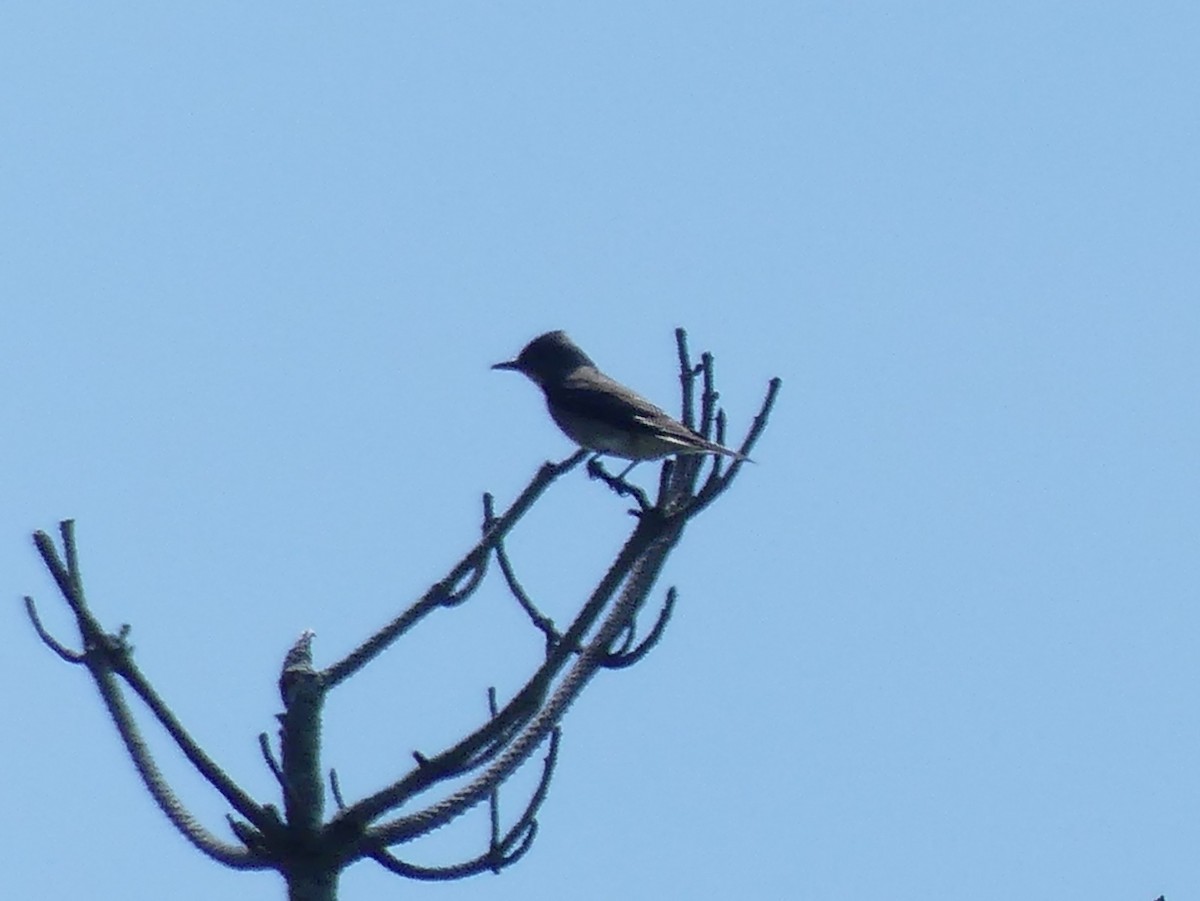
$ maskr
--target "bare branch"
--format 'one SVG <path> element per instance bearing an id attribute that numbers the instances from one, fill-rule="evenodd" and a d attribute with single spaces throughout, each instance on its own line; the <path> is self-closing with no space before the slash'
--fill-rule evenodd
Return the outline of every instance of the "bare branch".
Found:
<path id="1" fill-rule="evenodd" d="M 70 650 L 56 640 L 44 627 L 37 612 L 35 603 L 31 597 L 26 595 L 24 599 L 27 614 L 37 633 L 42 642 L 62 659 L 66 662 L 74 664 L 85 664 L 85 654 Z"/>
<path id="2" fill-rule="evenodd" d="M 409 878 L 427 881 L 437 881 L 455 879 L 490 871 L 497 873 L 521 859 L 530 848 L 538 830 L 536 817 L 548 793 L 549 786 L 557 761 L 562 731 L 556 727 L 550 734 L 550 745 L 543 763 L 543 770 L 537 786 L 521 816 L 502 837 L 497 838 L 498 828 L 493 821 L 493 839 L 487 852 L 472 860 L 456 865 L 444 867 L 424 867 L 404 862 L 390 852 L 376 849 L 370 856 L 390 871 Z"/>
<path id="3" fill-rule="evenodd" d="M 695 422 L 694 397 L 694 385 L 695 371 L 690 359 L 688 348 L 686 331 L 679 326 L 675 331 L 680 370 L 681 396 L 682 400 L 681 411 L 682 422 L 690 428 L 694 428 Z"/>
<path id="4" fill-rule="evenodd" d="M 620 656 L 628 651 L 633 645 L 637 635 L 636 624 L 636 613 L 618 635 L 610 647 L 610 651 L 606 658 L 609 659 Z"/>
<path id="5" fill-rule="evenodd" d="M 486 572 L 486 566 L 488 557 L 485 553 L 476 563 L 468 573 L 466 578 L 461 587 L 447 586 L 446 594 L 441 602 L 441 606 L 448 607 L 456 606 L 466 601 L 476 590 L 480 585 Z"/>
<path id="6" fill-rule="evenodd" d="M 576 466 L 586 455 L 586 451 L 581 450 L 561 462 L 544 464 L 524 491 L 502 516 L 497 519 L 477 545 L 463 557 L 446 578 L 430 589 L 422 598 L 342 660 L 322 672 L 322 680 L 327 689 L 339 684 L 362 667 L 427 615 L 446 601 L 448 593 L 473 569 L 477 568 L 486 557 L 496 542 L 504 537 L 554 480 Z"/>
<path id="7" fill-rule="evenodd" d="M 714 365 L 714 359 L 711 353 L 705 351 L 701 356 L 700 368 L 703 379 L 703 389 L 701 405 L 701 417 L 700 432 L 706 438 L 711 438 L 713 419 L 719 395 L 715 388 Z"/>
<path id="8" fill-rule="evenodd" d="M 520 860 L 530 848 L 537 832 L 537 824 L 531 824 L 525 831 L 520 844 L 511 853 L 504 856 L 498 856 L 489 851 L 470 861 L 456 865 L 444 867 L 426 867 L 408 863 L 385 851 L 377 851 L 370 855 L 375 860 L 391 872 L 400 876 L 420 881 L 448 881 L 481 874 L 489 871 L 497 873 Z"/>
<path id="9" fill-rule="evenodd" d="M 98 688 L 107 709 L 145 785 L 160 808 L 181 833 L 200 850 L 217 860 L 237 868 L 262 868 L 270 864 L 260 859 L 248 857 L 244 850 L 222 842 L 200 825 L 183 806 L 160 772 L 124 699 L 117 675 L 139 696 L 190 762 L 226 799 L 237 811 L 265 832 L 278 824 L 203 753 L 144 678 L 131 659 L 126 626 L 116 635 L 106 634 L 87 607 L 80 574 L 72 520 L 64 520 L 60 525 L 68 568 L 62 563 L 49 536 L 40 531 L 34 534 L 35 544 L 75 617 L 85 647 L 84 661 Z"/>
<path id="10" fill-rule="evenodd" d="M 159 807 L 180 833 L 199 850 L 215 860 L 236 869 L 264 869 L 271 865 L 270 861 L 246 850 L 225 843 L 203 827 L 185 808 L 162 774 L 136 726 L 134 719 L 125 703 L 116 679 L 110 669 L 94 664 L 93 655 L 89 655 L 89 668 L 111 717 L 144 784 Z M 266 822 L 266 814 L 250 800 L 248 805 L 257 818 Z M 222 772 L 221 779 L 228 781 Z"/>
<path id="11" fill-rule="evenodd" d="M 235 818 L 231 815 L 226 814 L 226 820 L 231 830 L 242 842 L 248 851 L 257 856 L 265 856 L 268 852 L 267 846 L 264 835 L 249 824 Z"/>
<path id="12" fill-rule="evenodd" d="M 593 641 L 587 646 L 556 690 L 494 763 L 472 783 L 430 809 L 381 825 L 370 833 L 384 843 L 407 841 L 456 817 L 483 798 L 493 781 L 505 779 L 535 748 L 556 723 L 599 667 L 606 651 L 642 602 L 672 547 L 678 542 L 686 521 L 684 517 L 667 517 L 650 510 L 650 515 L 643 517 L 563 639 L 565 647 L 573 647 L 592 626 L 620 584 L 625 583 L 617 603 L 605 616 Z M 566 659 L 561 646 L 516 698 L 549 678 Z M 385 799 L 381 793 L 361 804 L 378 804 Z"/>
<path id="13" fill-rule="evenodd" d="M 74 536 L 74 520 L 62 520 L 60 524 L 60 535 L 63 542 L 67 571 L 75 593 L 82 597 L 82 585 L 78 561 L 77 548 Z"/>
<path id="14" fill-rule="evenodd" d="M 499 812 L 499 785 L 497 784 L 488 796 L 490 833 L 489 842 L 489 856 L 495 857 L 500 843 Z M 496 692 L 494 686 L 489 686 L 488 693 L 488 701 L 489 711 L 493 719 L 497 716 L 498 712 Z M 500 872 L 497 867 L 494 872 Z"/>
<path id="15" fill-rule="evenodd" d="M 596 638 L 587 645 L 554 692 L 494 763 L 471 783 L 430 808 L 381 825 L 368 831 L 368 837 L 382 844 L 401 843 L 447 823 L 481 801 L 494 783 L 508 777 L 539 745 L 600 666 L 608 648 L 645 597 L 670 550 L 679 539 L 686 520 L 650 512 L 638 525 L 564 638 L 540 670 L 514 700 L 520 699 L 529 689 L 537 687 L 567 661 L 565 648 L 571 648 L 593 625 L 618 587 L 626 582 L 619 601 L 602 620 Z M 346 813 L 370 814 L 391 808 L 408 796 L 404 780 L 349 809 Z"/>
<path id="16" fill-rule="evenodd" d="M 768 390 L 763 402 L 739 451 L 747 457 L 765 428 L 783 381 L 777 377 L 769 381 Z M 696 497 L 689 508 L 689 515 L 694 515 L 709 505 L 713 500 L 727 489 L 740 470 L 744 461 L 735 460 L 725 475 L 712 484 L 706 484 L 704 488 Z"/>
<path id="17" fill-rule="evenodd" d="M 263 808 L 247 794 L 204 752 L 158 695 L 128 656 L 122 656 L 118 672 L 121 677 L 148 707 L 182 752 L 203 777 L 244 817 L 261 830 L 268 833 L 276 824 L 264 812 Z"/>
<path id="18" fill-rule="evenodd" d="M 78 593 L 65 566 L 60 559 L 52 540 L 45 532 L 38 530 L 33 536 L 35 545 L 64 598 L 75 612 L 73 601 Z M 60 523 L 60 531 L 73 542 L 73 521 L 65 520 Z"/>
<path id="19" fill-rule="evenodd" d="M 625 579 L 634 562 L 656 541 L 661 540 L 664 530 L 674 526 L 654 517 L 646 517 L 641 520 L 602 580 L 558 645 L 550 651 L 541 667 L 519 692 L 500 711 L 498 716 L 470 735 L 400 780 L 340 813 L 335 819 L 353 817 L 366 824 L 439 780 L 443 771 L 461 766 L 462 761 L 471 758 L 479 749 L 492 743 L 496 736 L 522 726 L 542 708 L 545 691 L 554 677 L 566 664 L 573 651 L 598 618 L 614 592 Z M 506 775 L 519 762 L 511 759 L 512 744 L 498 762 L 490 765 L 489 773 L 505 761 Z M 538 742 L 522 744 L 523 753 L 530 754 Z M 409 838 L 407 817 L 405 827 L 397 831 Z M 539 736 L 545 738 L 547 726 Z M 473 797 L 472 803 L 480 799 L 480 795 Z M 390 837 L 384 844 L 395 843 Z"/>
<path id="20" fill-rule="evenodd" d="M 503 577 L 511 594 L 526 613 L 533 625 L 545 635 L 547 650 L 561 640 L 561 635 L 556 629 L 552 620 L 539 611 L 517 578 L 504 542 L 501 538 L 494 544 L 493 551 Z"/>
<path id="21" fill-rule="evenodd" d="M 657 492 L 658 504 L 665 509 L 664 501 L 669 495 L 675 482 L 675 474 L 677 466 L 677 460 L 674 458 L 668 458 L 662 462 L 660 469 L 658 490 Z"/>
<path id="22" fill-rule="evenodd" d="M 270 746 L 269 737 L 266 732 L 261 732 L 258 737 L 259 744 L 261 753 L 265 762 L 283 791 L 287 792 L 287 785 L 286 780 L 278 762 L 276 759 Z"/>
<path id="23" fill-rule="evenodd" d="M 603 661 L 603 666 L 610 669 L 619 669 L 628 667 L 640 661 L 660 640 L 672 614 L 677 597 L 675 588 L 671 587 L 668 591 L 666 601 L 651 631 L 643 641 L 633 651 L 623 648 L 621 652 L 607 655 Z"/>
<path id="24" fill-rule="evenodd" d="M 536 829 L 536 816 L 547 797 L 550 783 L 557 764 L 562 732 L 561 727 L 556 727 L 550 731 L 550 744 L 543 762 L 543 770 L 538 785 L 521 817 L 509 832 L 507 836 L 500 844 L 502 850 L 507 851 L 521 828 L 527 823 L 532 829 Z"/>
<path id="25" fill-rule="evenodd" d="M 336 769 L 331 768 L 329 774 L 330 789 L 336 805 L 339 810 L 344 809 L 346 805 L 341 791 L 340 782 Z"/>

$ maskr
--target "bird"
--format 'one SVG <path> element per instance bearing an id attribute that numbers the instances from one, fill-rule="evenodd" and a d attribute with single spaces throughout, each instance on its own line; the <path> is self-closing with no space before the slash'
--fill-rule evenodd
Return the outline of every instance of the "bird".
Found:
<path id="1" fill-rule="evenodd" d="M 539 335 L 526 345 L 515 359 L 495 364 L 491 369 L 516 371 L 526 376 L 542 390 L 551 417 L 561 430 L 578 445 L 599 455 L 609 455 L 632 461 L 619 478 L 623 478 L 638 462 L 659 459 L 674 454 L 717 454 L 741 461 L 750 460 L 745 455 L 708 440 L 629 388 L 603 373 L 588 355 L 571 340 L 564 331 L 558 330 Z"/>

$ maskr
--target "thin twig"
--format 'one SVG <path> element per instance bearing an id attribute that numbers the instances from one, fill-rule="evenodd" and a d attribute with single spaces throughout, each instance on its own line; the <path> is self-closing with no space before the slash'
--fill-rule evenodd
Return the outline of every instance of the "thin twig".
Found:
<path id="1" fill-rule="evenodd" d="M 705 351 L 701 356 L 701 368 L 703 379 L 702 410 L 700 432 L 705 438 L 711 438 L 711 432 L 714 414 L 719 395 L 715 388 L 714 361 L 713 355 Z"/>
<path id="2" fill-rule="evenodd" d="M 532 601 L 516 576 L 504 540 L 498 540 L 493 547 L 493 553 L 510 592 L 529 618 L 533 625 L 545 635 L 547 650 L 552 647 L 562 638 L 551 619 L 543 614 Z"/>
<path id="3" fill-rule="evenodd" d="M 24 600 L 27 614 L 37 633 L 42 642 L 64 661 L 73 664 L 82 664 L 86 662 L 85 654 L 71 650 L 56 640 L 44 627 L 37 612 L 35 603 L 31 596 L 25 595 Z"/>
<path id="4" fill-rule="evenodd" d="M 770 380 L 767 392 L 759 411 L 755 417 L 739 452 L 747 457 L 764 430 L 781 388 L 782 380 L 777 377 Z M 694 515 L 705 508 L 731 484 L 745 461 L 736 459 L 724 476 L 715 482 L 705 485 L 688 507 L 689 515 Z"/>
<path id="5" fill-rule="evenodd" d="M 484 536 L 456 565 L 447 577 L 429 590 L 423 597 L 343 659 L 323 671 L 321 675 L 326 689 L 334 687 L 356 672 L 445 601 L 445 586 L 455 586 L 488 554 L 496 541 L 502 539 L 554 480 L 576 466 L 586 455 L 587 451 L 581 450 L 561 462 L 544 464 L 523 492 L 502 516 L 498 518 Z"/>
<path id="6" fill-rule="evenodd" d="M 329 778 L 331 793 L 339 810 L 345 809 L 346 805 L 341 790 L 339 777 L 336 769 L 331 768 L 329 772 Z"/>
<path id="7" fill-rule="evenodd" d="M 607 649 L 639 605 L 656 578 L 667 555 L 677 542 L 686 523 L 684 519 L 649 516 L 641 519 L 634 532 L 564 639 L 564 644 L 578 639 L 577 629 L 587 630 L 604 609 L 619 584 L 630 579 L 619 599 L 605 615 L 599 626 L 595 637 L 569 669 L 551 696 L 493 764 L 473 781 L 432 807 L 369 829 L 368 835 L 384 845 L 404 842 L 446 824 L 483 800 L 492 785 L 507 778 L 533 751 L 555 725 L 601 666 Z M 554 660 L 553 656 L 542 669 L 547 669 Z M 369 800 L 373 807 L 381 798 Z"/>
<path id="8" fill-rule="evenodd" d="M 640 518 L 632 534 L 560 642 L 548 655 L 539 669 L 493 720 L 405 777 L 371 796 L 361 800 L 338 817 L 356 817 L 363 823 L 373 820 L 438 781 L 443 768 L 456 768 L 479 749 L 491 743 L 495 736 L 512 728 L 521 728 L 534 716 L 545 710 L 544 695 L 553 678 L 567 663 L 575 648 L 600 616 L 612 595 L 625 579 L 634 563 L 655 543 L 680 526 L 653 516 Z M 511 747 L 501 757 L 506 768 L 517 765 L 510 757 Z M 407 817 L 397 831 L 406 835 L 413 818 Z M 500 761 L 490 764 L 492 768 L 501 766 Z M 532 747 L 527 747 L 524 753 L 532 753 Z"/>
<path id="9" fill-rule="evenodd" d="M 671 617 L 676 600 L 676 589 L 672 586 L 668 591 L 666 601 L 652 629 L 645 639 L 636 647 L 632 650 L 623 649 L 620 653 L 611 654 L 606 657 L 603 664 L 606 668 L 613 669 L 625 668 L 638 662 L 659 642 Z"/>
<path id="10" fill-rule="evenodd" d="M 117 676 L 143 701 L 194 767 L 240 814 L 265 833 L 278 824 L 201 750 L 133 663 L 127 639 L 129 629 L 125 625 L 116 636 L 106 634 L 87 606 L 80 575 L 73 520 L 63 520 L 59 526 L 64 545 L 64 556 L 72 568 L 65 566 L 48 534 L 39 531 L 34 534 L 35 545 L 55 580 L 64 599 L 75 615 L 85 647 L 85 663 L 144 783 L 159 806 L 180 832 L 200 850 L 231 866 L 242 868 L 260 868 L 266 865 L 263 861 L 246 858 L 244 850 L 225 844 L 201 827 L 180 802 L 160 772 L 124 699 Z"/>
<path id="11" fill-rule="evenodd" d="M 490 794 L 488 799 L 489 803 L 489 822 L 490 826 L 489 847 L 489 853 L 494 857 L 498 852 L 500 840 L 499 814 L 499 782 Z M 498 714 L 496 691 L 494 686 L 489 686 L 488 693 L 488 704 L 490 716 L 494 719 Z M 495 868 L 494 872 L 499 872 L 499 868 Z"/>
<path id="12" fill-rule="evenodd" d="M 468 599 L 482 583 L 486 571 L 487 555 L 485 554 L 469 572 L 465 581 L 460 588 L 455 589 L 454 586 L 447 586 L 444 582 L 445 595 L 439 604 L 445 607 L 451 607 L 459 605 Z"/>
<path id="13" fill-rule="evenodd" d="M 276 779 L 282 790 L 287 793 L 287 783 L 279 763 L 275 757 L 271 748 L 268 734 L 265 732 L 260 732 L 258 738 L 260 751 L 266 764 Z"/>
<path id="14" fill-rule="evenodd" d="M 550 745 L 543 761 L 542 775 L 536 788 L 521 816 L 502 837 L 490 844 L 488 851 L 470 861 L 447 867 L 424 867 L 403 861 L 391 853 L 383 850 L 377 850 L 369 855 L 390 871 L 406 877 L 426 881 L 437 881 L 455 879 L 488 871 L 496 873 L 521 859 L 530 848 L 538 830 L 536 817 L 548 794 L 549 786 L 557 761 L 561 739 L 561 730 L 556 728 L 550 732 Z"/>
<path id="15" fill-rule="evenodd" d="M 681 418 L 683 423 L 690 428 L 694 428 L 695 421 L 694 400 L 694 379 L 695 375 L 688 348 L 686 331 L 680 327 L 675 329 L 678 356 L 680 365 L 681 401 Z"/>

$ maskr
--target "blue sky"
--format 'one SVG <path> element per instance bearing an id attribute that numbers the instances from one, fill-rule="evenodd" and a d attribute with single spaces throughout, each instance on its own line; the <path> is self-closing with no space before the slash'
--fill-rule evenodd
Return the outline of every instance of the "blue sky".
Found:
<path id="1" fill-rule="evenodd" d="M 682 598 L 664 642 L 642 665 L 597 681 L 567 718 L 560 766 L 531 855 L 504 875 L 427 888 L 407 885 L 365 863 L 346 874 L 342 897 L 636 898 L 1139 899 L 1200 897 L 1200 795 L 1197 340 L 1200 335 L 1200 10 L 1188 3 L 365 4 L 314 9 L 278 4 L 37 4 L 5 9 L 0 35 L 0 289 L 4 502 L 0 507 L 0 569 L 8 599 L 0 681 L 14 739 L 0 744 L 7 788 L 9 882 L 14 897 L 280 898 L 275 876 L 225 872 L 179 839 L 141 789 L 89 682 L 38 645 L 18 600 L 30 592 L 59 636 L 71 633 L 28 535 L 75 517 L 91 605 L 105 624 L 131 623 L 138 662 L 209 751 L 258 798 L 276 800 L 255 737 L 273 726 L 279 661 L 302 629 L 314 628 L 319 662 L 335 660 L 437 580 L 477 535 L 480 492 L 511 500 L 542 461 L 571 452 L 527 382 L 487 368 L 545 329 L 564 328 L 607 370 L 667 407 L 677 404 L 673 327 L 716 354 L 721 398 L 740 437 L 773 375 L 785 380 L 774 420 L 734 490 L 694 524 L 663 576 Z M 326 757 L 351 797 L 368 793 L 479 720 L 489 683 L 511 692 L 539 650 L 497 582 L 466 609 L 441 617 L 329 699 Z M 563 615 L 599 576 L 629 525 L 623 506 L 579 474 L 556 487 L 511 541 L 517 564 L 546 607 Z M 478 854 L 487 827 L 472 817 L 406 855 L 431 864 Z M 209 826 L 222 832 L 223 805 L 171 755 L 163 763 Z"/>

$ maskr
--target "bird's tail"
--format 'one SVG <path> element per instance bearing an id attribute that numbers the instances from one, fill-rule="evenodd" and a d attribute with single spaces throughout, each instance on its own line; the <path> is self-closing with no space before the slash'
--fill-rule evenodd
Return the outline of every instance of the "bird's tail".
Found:
<path id="1" fill-rule="evenodd" d="M 739 461 L 748 462 L 754 462 L 751 458 L 739 452 L 703 438 L 696 434 L 692 440 L 692 447 L 688 449 L 681 448 L 679 453 L 699 454 L 712 453 L 732 458 Z"/>

